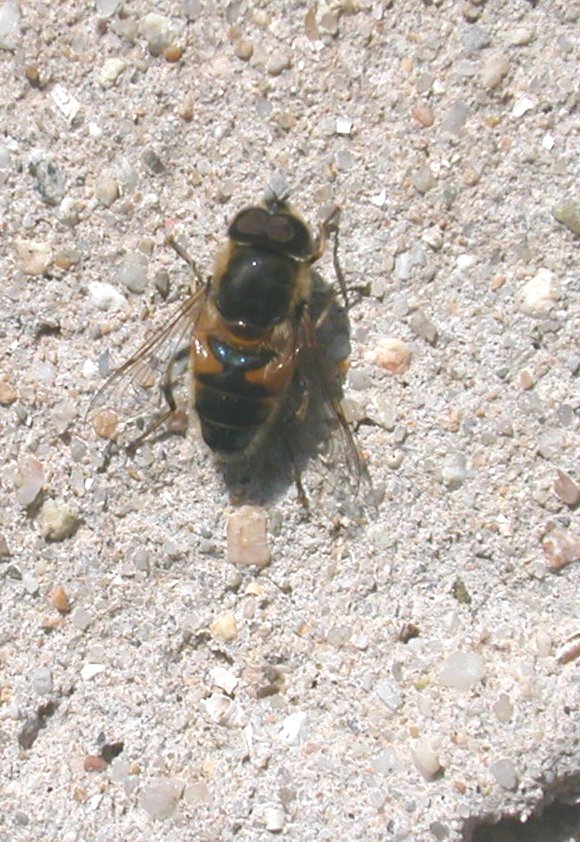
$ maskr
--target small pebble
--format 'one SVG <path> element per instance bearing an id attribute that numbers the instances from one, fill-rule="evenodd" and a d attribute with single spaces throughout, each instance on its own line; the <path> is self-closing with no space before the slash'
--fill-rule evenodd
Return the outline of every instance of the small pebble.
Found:
<path id="1" fill-rule="evenodd" d="M 181 58 L 183 54 L 183 48 L 178 45 L 172 44 L 166 48 L 163 52 L 163 56 L 165 60 L 169 63 L 177 63 Z"/>
<path id="2" fill-rule="evenodd" d="M 446 454 L 444 458 L 441 473 L 442 479 L 446 487 L 450 490 L 455 490 L 461 486 L 467 477 L 467 465 L 465 455 L 459 452 L 454 451 Z"/>
<path id="3" fill-rule="evenodd" d="M 236 639 L 238 632 L 238 628 L 234 612 L 227 612 L 217 617 L 210 627 L 210 631 L 213 637 L 225 642 L 230 642 Z"/>
<path id="4" fill-rule="evenodd" d="M 573 200 L 564 200 L 556 205 L 552 210 L 552 214 L 556 221 L 565 226 L 573 233 L 577 236 L 580 236 L 580 202 Z"/>
<path id="5" fill-rule="evenodd" d="M 78 224 L 82 207 L 81 203 L 78 201 L 69 197 L 64 197 L 60 203 L 57 213 L 58 218 L 62 224 L 72 228 Z"/>
<path id="6" fill-rule="evenodd" d="M 143 153 L 142 158 L 143 162 L 150 172 L 155 175 L 159 175 L 165 171 L 165 166 L 159 156 L 154 149 L 148 148 Z"/>
<path id="7" fill-rule="evenodd" d="M 524 95 L 518 97 L 514 103 L 512 110 L 512 116 L 519 118 L 529 111 L 536 107 L 537 103 L 537 99 Z"/>
<path id="8" fill-rule="evenodd" d="M 51 670 L 46 667 L 42 667 L 33 671 L 31 678 L 32 689 L 39 695 L 50 695 L 53 691 L 53 678 Z"/>
<path id="9" fill-rule="evenodd" d="M 239 59 L 243 61 L 249 61 L 253 55 L 254 47 L 251 41 L 243 38 L 239 38 L 234 43 L 234 52 Z"/>
<path id="10" fill-rule="evenodd" d="M 580 488 L 574 480 L 565 472 L 558 470 L 556 479 L 554 483 L 554 490 L 556 494 L 562 501 L 572 508 L 576 507 L 580 502 Z"/>
<path id="11" fill-rule="evenodd" d="M 517 26 L 507 30 L 504 37 L 507 44 L 511 46 L 525 46 L 530 44 L 535 38 L 535 30 L 533 26 Z"/>
<path id="12" fill-rule="evenodd" d="M 110 17 L 115 14 L 122 0 L 96 0 L 96 7 L 97 13 L 103 17 Z"/>
<path id="13" fill-rule="evenodd" d="M 436 182 L 430 167 L 426 165 L 421 167 L 412 174 L 411 177 L 412 182 L 416 190 L 423 195 L 435 186 Z"/>
<path id="14" fill-rule="evenodd" d="M 227 528 L 227 559 L 231 564 L 243 566 L 256 566 L 262 569 L 270 564 L 271 558 L 267 535 L 267 515 L 265 510 L 256 506 L 242 506 L 229 517 Z"/>
<path id="15" fill-rule="evenodd" d="M 199 804 L 207 803 L 210 799 L 210 791 L 206 783 L 200 781 L 200 782 L 193 783 L 186 786 L 183 794 L 183 798 L 186 804 L 190 806 L 195 806 Z"/>
<path id="16" fill-rule="evenodd" d="M 14 477 L 14 481 L 16 489 L 16 498 L 19 505 L 26 507 L 33 503 L 43 488 L 45 479 L 44 468 L 41 462 L 33 457 L 28 457 L 21 460 L 18 464 Z"/>
<path id="17" fill-rule="evenodd" d="M 432 250 L 437 252 L 440 251 L 443 245 L 443 235 L 439 226 L 434 225 L 426 230 L 422 235 L 422 239 Z"/>
<path id="18" fill-rule="evenodd" d="M 554 306 L 559 299 L 561 294 L 560 285 L 553 272 L 545 268 L 540 268 L 534 277 L 525 284 L 521 290 L 520 295 L 520 309 L 526 314 L 530 316 L 540 318 L 546 316 Z"/>
<path id="19" fill-rule="evenodd" d="M 83 607 L 77 607 L 73 612 L 71 616 L 71 621 L 73 625 L 81 631 L 85 631 L 89 628 L 93 621 L 91 615 Z"/>
<path id="20" fill-rule="evenodd" d="M 507 694 L 501 694 L 496 702 L 492 705 L 492 709 L 499 722 L 506 723 L 512 719 L 514 709 L 509 697 Z"/>
<path id="21" fill-rule="evenodd" d="M 98 436 L 106 440 L 114 440 L 117 434 L 119 418 L 116 412 L 109 409 L 105 409 L 95 414 L 92 420 L 93 428 Z"/>
<path id="22" fill-rule="evenodd" d="M 38 519 L 41 533 L 47 541 L 59 542 L 69 537 L 74 533 L 80 522 L 78 514 L 67 504 L 51 499 L 47 499 L 43 505 L 39 513 Z"/>
<path id="23" fill-rule="evenodd" d="M 434 121 L 434 113 L 432 108 L 425 102 L 421 101 L 413 106 L 411 110 L 411 116 L 424 127 L 429 127 L 433 125 Z"/>
<path id="24" fill-rule="evenodd" d="M 340 135 L 344 135 L 349 136 L 351 133 L 353 124 L 351 119 L 347 117 L 341 116 L 336 119 L 336 133 Z"/>
<path id="25" fill-rule="evenodd" d="M 415 335 L 427 341 L 430 345 L 435 346 L 438 338 L 438 332 L 436 327 L 422 310 L 417 310 L 411 317 L 409 321 L 409 326 Z"/>
<path id="26" fill-rule="evenodd" d="M 141 293 L 145 290 L 147 283 L 148 268 L 149 262 L 146 256 L 140 252 L 127 252 L 122 259 L 115 274 L 115 280 L 124 286 L 132 292 Z"/>
<path id="27" fill-rule="evenodd" d="M 390 337 L 379 340 L 374 351 L 370 353 L 369 361 L 374 363 L 382 368 L 390 374 L 395 375 L 404 373 L 409 367 L 411 359 L 411 351 L 407 344 L 398 338 Z"/>
<path id="28" fill-rule="evenodd" d="M 459 135 L 464 126 L 470 114 L 470 109 L 468 104 L 460 100 L 454 103 L 445 118 L 442 124 L 442 130 L 454 135 Z"/>
<path id="29" fill-rule="evenodd" d="M 6 0 L 0 7 L 0 50 L 14 51 L 17 48 L 20 37 L 20 8 L 17 0 Z"/>
<path id="30" fill-rule="evenodd" d="M 109 176 L 102 176 L 97 181 L 95 187 L 95 195 L 100 204 L 107 208 L 109 208 L 116 200 L 120 195 L 118 182 L 113 177 Z"/>
<path id="31" fill-rule="evenodd" d="M 186 122 L 191 122 L 193 118 L 194 114 L 194 101 L 193 97 L 190 93 L 186 93 L 183 98 L 180 105 L 179 110 L 179 116 Z"/>
<path id="32" fill-rule="evenodd" d="M 279 833 L 284 829 L 286 818 L 284 810 L 280 807 L 272 806 L 268 806 L 264 808 L 263 816 L 264 814 L 264 824 L 267 830 L 272 833 Z"/>
<path id="33" fill-rule="evenodd" d="M 442 768 L 438 754 L 433 749 L 428 741 L 423 739 L 417 739 L 411 750 L 415 766 L 427 781 L 431 781 L 435 779 Z"/>
<path id="34" fill-rule="evenodd" d="M 0 558 L 5 559 L 10 557 L 11 553 L 8 544 L 4 535 L 0 534 Z"/>
<path id="35" fill-rule="evenodd" d="M 127 66 L 126 62 L 119 58 L 112 57 L 105 60 L 101 68 L 99 76 L 99 82 L 102 87 L 106 89 L 111 88 L 116 85 L 117 82 Z"/>
<path id="36" fill-rule="evenodd" d="M 212 669 L 210 673 L 213 684 L 217 687 L 223 690 L 229 695 L 232 695 L 239 682 L 238 677 L 230 670 L 219 666 Z"/>
<path id="37" fill-rule="evenodd" d="M 104 311 L 113 311 L 123 309 L 127 306 L 127 301 L 123 294 L 116 289 L 112 284 L 106 282 L 92 281 L 88 285 L 89 295 L 89 301 L 98 309 Z"/>
<path id="38" fill-rule="evenodd" d="M 98 663 L 87 663 L 81 668 L 80 675 L 83 681 L 90 681 L 98 675 L 105 671 L 105 665 Z"/>
<path id="39" fill-rule="evenodd" d="M 22 579 L 22 583 L 25 590 L 28 594 L 32 596 L 38 593 L 40 586 L 37 579 L 33 576 L 29 574 L 25 574 Z"/>
<path id="40" fill-rule="evenodd" d="M 83 767 L 84 771 L 89 772 L 102 772 L 106 770 L 108 766 L 107 762 L 105 761 L 103 757 L 96 755 L 86 755 L 83 762 Z"/>
<path id="41" fill-rule="evenodd" d="M 54 608 L 61 614 L 68 614 L 71 609 L 70 601 L 67 592 L 61 587 L 56 587 L 51 594 L 51 601 Z"/>
<path id="42" fill-rule="evenodd" d="M 284 51 L 279 51 L 272 56 L 268 62 L 266 69 L 269 75 L 275 77 L 280 75 L 284 71 L 290 68 L 292 64 L 290 54 Z"/>
<path id="43" fill-rule="evenodd" d="M 572 536 L 564 530 L 556 528 L 546 535 L 542 542 L 542 546 L 547 558 L 547 563 L 550 570 L 557 571 L 569 564 L 580 560 L 580 539 Z"/>
<path id="44" fill-rule="evenodd" d="M 17 396 L 16 390 L 12 384 L 3 378 L 0 381 L 0 405 L 7 407 L 11 405 L 16 400 Z"/>
<path id="45" fill-rule="evenodd" d="M 139 32 L 145 38 L 150 53 L 154 56 L 159 56 L 171 45 L 174 37 L 172 30 L 170 19 L 161 15 L 154 13 L 150 13 L 141 18 L 139 25 Z"/>
<path id="46" fill-rule="evenodd" d="M 40 275 L 44 273 L 52 263 L 53 258 L 52 249 L 47 242 L 20 239 L 16 241 L 16 248 L 19 260 L 19 268 L 25 275 Z"/>
<path id="47" fill-rule="evenodd" d="M 483 659 L 478 653 L 471 651 L 463 652 L 459 651 L 450 655 L 444 663 L 439 676 L 441 683 L 449 687 L 464 692 L 468 691 L 480 682 L 485 676 L 485 667 Z"/>
<path id="48" fill-rule="evenodd" d="M 308 725 L 308 717 L 306 713 L 302 711 L 296 711 L 285 718 L 282 722 L 280 728 L 280 735 L 283 740 L 290 745 L 296 745 L 304 741 L 307 735 Z"/>
<path id="49" fill-rule="evenodd" d="M 182 781 L 176 779 L 166 778 L 157 781 L 145 787 L 142 792 L 139 801 L 141 807 L 148 814 L 150 818 L 161 821 L 169 818 L 174 815 L 175 811 L 184 791 L 185 785 Z"/>
<path id="50" fill-rule="evenodd" d="M 483 87 L 488 90 L 493 90 L 498 87 L 509 71 L 509 59 L 507 55 L 500 53 L 495 53 L 488 57 L 480 71 L 480 80 Z"/>
<path id="51" fill-rule="evenodd" d="M 518 781 L 518 776 L 513 762 L 507 758 L 503 758 L 491 764 L 490 770 L 497 782 L 503 789 L 512 790 L 516 789 Z"/>
<path id="52" fill-rule="evenodd" d="M 64 196 L 66 188 L 65 179 L 61 172 L 52 161 L 41 160 L 34 163 L 31 163 L 29 169 L 34 179 L 34 187 L 44 203 L 53 206 L 59 205 Z"/>
<path id="53" fill-rule="evenodd" d="M 403 706 L 403 696 L 399 687 L 394 681 L 384 680 L 383 681 L 379 681 L 375 687 L 375 691 L 380 700 L 391 710 L 395 711 Z"/>

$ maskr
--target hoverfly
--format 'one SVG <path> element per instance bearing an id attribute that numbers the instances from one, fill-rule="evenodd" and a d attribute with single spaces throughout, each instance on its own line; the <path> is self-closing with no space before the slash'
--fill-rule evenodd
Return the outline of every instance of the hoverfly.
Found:
<path id="1" fill-rule="evenodd" d="M 103 412 L 125 421 L 150 403 L 154 384 L 160 388 L 168 406 L 132 445 L 134 449 L 156 428 L 178 412 L 174 394 L 175 366 L 182 354 L 179 348 L 187 341 L 193 406 L 198 416 L 203 439 L 220 461 L 237 465 L 248 464 L 275 434 L 285 437 L 289 421 L 309 416 L 305 407 L 314 397 L 332 432 L 323 435 L 343 463 L 352 485 L 357 485 L 362 471 L 359 453 L 341 407 L 341 378 L 319 343 L 319 333 L 325 329 L 335 297 L 326 296 L 326 303 L 316 303 L 320 285 L 311 267 L 322 255 L 329 232 L 335 235 L 334 263 L 346 305 L 346 289 L 337 258 L 336 210 L 322 225 L 316 239 L 301 216 L 284 199 L 270 194 L 261 205 L 243 208 L 229 224 L 227 242 L 217 256 L 212 277 L 203 284 L 192 259 L 173 241 L 174 248 L 189 262 L 197 281 L 192 293 L 171 318 L 111 375 L 92 400 L 89 412 L 98 431 L 96 420 Z"/>

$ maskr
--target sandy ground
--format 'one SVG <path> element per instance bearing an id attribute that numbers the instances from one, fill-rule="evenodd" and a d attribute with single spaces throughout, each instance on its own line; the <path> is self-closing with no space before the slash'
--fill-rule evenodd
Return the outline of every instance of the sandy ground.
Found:
<path id="1" fill-rule="evenodd" d="M 541 827 L 532 817 L 554 801 L 573 805 L 578 793 L 577 565 L 578 551 L 578 230 L 578 4 L 570 0 L 336 2 L 329 4 L 221 2 L 6 2 L 0 8 L 0 360 L 0 594 L 0 838 L 4 840 L 263 840 L 274 834 L 293 840 L 573 840 L 578 808 L 561 806 Z M 168 231 L 180 236 L 206 276 L 230 220 L 240 208 L 257 202 L 275 172 L 287 177 L 295 204 L 314 227 L 332 202 L 342 207 L 340 258 L 349 284 L 364 288 L 350 311 L 352 356 L 345 401 L 380 504 L 336 517 L 325 503 L 328 488 L 345 482 L 341 466 L 319 486 L 314 465 L 305 472 L 313 497 L 305 514 L 287 477 L 253 499 L 267 512 L 269 566 L 235 566 L 226 556 L 226 526 L 236 509 L 212 457 L 194 436 L 168 436 L 112 458 L 83 416 L 103 377 L 182 301 L 190 282 L 188 268 L 165 243 Z M 385 341 L 400 340 L 395 373 L 385 366 Z M 334 279 L 329 253 L 319 263 L 323 278 Z M 501 830 L 480 827 L 504 818 L 517 821 Z"/>

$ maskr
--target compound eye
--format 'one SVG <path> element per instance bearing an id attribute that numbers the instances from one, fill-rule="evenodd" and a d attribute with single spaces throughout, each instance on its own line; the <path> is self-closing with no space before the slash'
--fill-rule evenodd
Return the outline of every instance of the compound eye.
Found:
<path id="1" fill-rule="evenodd" d="M 291 241 L 295 235 L 295 231 L 293 222 L 288 216 L 276 215 L 268 219 L 266 225 L 266 236 L 272 241 L 280 243 L 287 243 Z"/>
<path id="2" fill-rule="evenodd" d="M 263 210 L 259 208 L 250 208 L 239 213 L 230 226 L 230 236 L 236 238 L 240 237 L 254 239 L 254 238 L 264 236 L 268 220 L 268 214 Z"/>

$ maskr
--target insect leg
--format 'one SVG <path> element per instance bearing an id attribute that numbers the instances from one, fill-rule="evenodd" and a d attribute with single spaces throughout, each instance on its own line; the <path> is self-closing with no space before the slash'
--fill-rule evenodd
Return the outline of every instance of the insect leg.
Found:
<path id="1" fill-rule="evenodd" d="M 301 478 L 300 473 L 296 464 L 292 450 L 287 440 L 284 438 L 284 444 L 288 457 L 291 468 L 293 478 L 297 493 L 298 500 L 304 509 L 309 510 L 309 503 Z"/>
<path id="2" fill-rule="evenodd" d="M 169 234 L 166 239 L 167 244 L 171 246 L 180 257 L 186 262 L 193 272 L 196 282 L 196 288 L 203 286 L 203 281 L 195 261 L 189 253 L 175 238 L 172 234 Z"/>
<path id="3" fill-rule="evenodd" d="M 348 309 L 348 292 L 344 275 L 341 268 L 338 254 L 339 250 L 339 224 L 341 209 L 335 205 L 325 219 L 320 223 L 319 234 L 315 244 L 315 250 L 309 261 L 311 263 L 316 262 L 321 256 L 325 249 L 328 238 L 331 234 L 333 237 L 333 246 L 332 253 L 334 270 L 337 278 L 346 309 Z"/>

